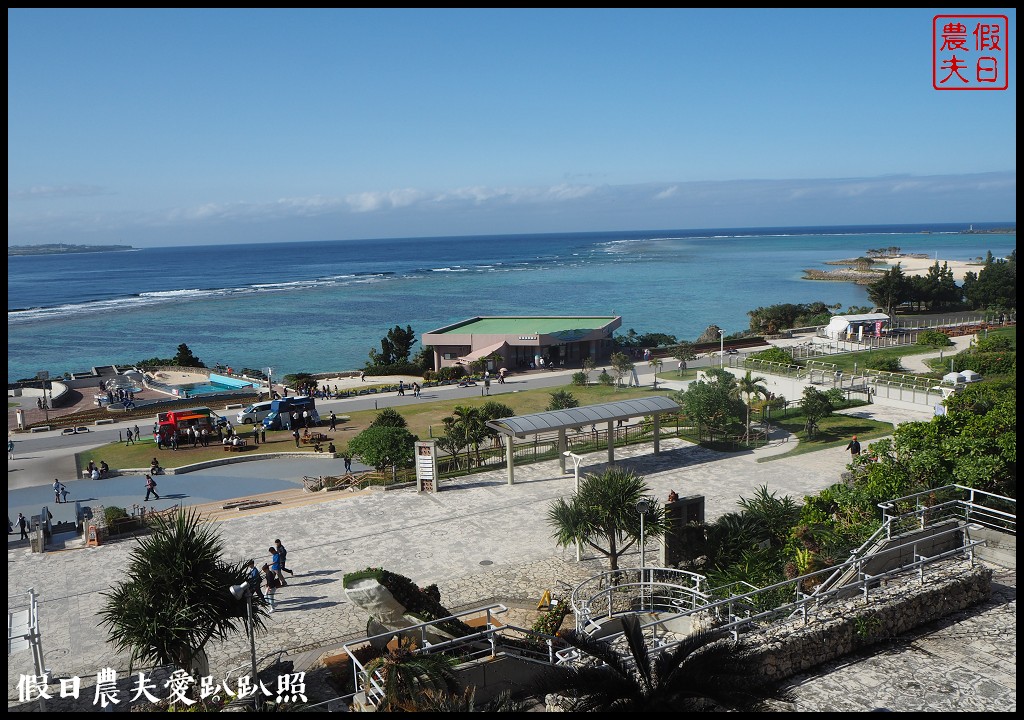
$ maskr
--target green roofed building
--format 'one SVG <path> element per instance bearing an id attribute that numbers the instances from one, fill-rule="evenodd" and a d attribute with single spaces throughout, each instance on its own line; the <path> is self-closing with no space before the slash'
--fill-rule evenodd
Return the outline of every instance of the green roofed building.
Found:
<path id="1" fill-rule="evenodd" d="M 495 371 L 503 367 L 511 371 L 543 367 L 578 367 L 584 358 L 590 357 L 597 363 L 607 362 L 612 350 L 612 334 L 621 324 L 621 316 L 586 317 L 540 316 L 536 317 L 476 317 L 425 333 L 420 338 L 422 345 L 434 348 L 434 369 L 486 359 L 488 369 Z"/>

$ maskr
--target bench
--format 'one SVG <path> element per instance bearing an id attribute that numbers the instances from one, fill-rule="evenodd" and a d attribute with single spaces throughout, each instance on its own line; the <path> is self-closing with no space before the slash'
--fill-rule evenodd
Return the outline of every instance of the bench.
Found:
<path id="1" fill-rule="evenodd" d="M 304 436 L 301 439 L 302 443 L 306 445 L 314 445 L 324 443 L 331 439 L 324 434 L 319 432 L 313 432 L 308 437 Z"/>
<path id="2" fill-rule="evenodd" d="M 225 451 L 242 451 L 248 448 L 247 442 L 243 440 L 238 444 L 227 444 L 223 446 Z"/>

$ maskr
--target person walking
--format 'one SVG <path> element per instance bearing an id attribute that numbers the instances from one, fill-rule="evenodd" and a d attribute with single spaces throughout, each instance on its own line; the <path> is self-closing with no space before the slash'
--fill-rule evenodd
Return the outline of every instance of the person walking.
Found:
<path id="1" fill-rule="evenodd" d="M 150 498 L 151 493 L 157 501 L 161 497 L 156 493 L 157 484 L 150 474 L 145 475 L 146 481 L 146 494 L 144 502 L 148 502 Z"/>
<path id="2" fill-rule="evenodd" d="M 287 556 L 287 550 L 279 538 L 274 540 L 275 546 L 278 553 L 280 564 L 280 573 L 287 573 L 290 575 L 294 575 L 293 571 L 287 568 L 287 564 L 286 560 Z"/>
<path id="3" fill-rule="evenodd" d="M 261 602 L 265 602 L 265 596 L 262 589 L 263 579 L 261 572 L 255 565 L 254 559 L 248 559 L 243 567 L 246 572 L 247 583 L 251 592 L 254 596 L 258 597 Z"/>
<path id="4" fill-rule="evenodd" d="M 861 449 L 861 445 L 858 440 L 856 435 L 854 435 L 851 440 L 846 447 L 846 450 L 849 450 L 853 459 L 860 455 Z"/>
<path id="5" fill-rule="evenodd" d="M 295 443 L 295 447 L 298 448 L 300 447 L 300 435 L 297 428 L 292 430 L 292 434 Z"/>
<path id="6" fill-rule="evenodd" d="M 61 500 L 60 486 L 61 485 L 58 479 L 54 479 L 53 488 L 55 495 L 55 502 L 60 504 Z"/>
<path id="7" fill-rule="evenodd" d="M 134 445 L 134 431 L 130 428 L 126 430 L 126 445 Z"/>
<path id="8" fill-rule="evenodd" d="M 253 430 L 253 441 L 255 446 L 259 446 L 260 434 L 259 425 L 254 425 Z"/>
<path id="9" fill-rule="evenodd" d="M 352 469 L 352 460 L 351 455 L 347 454 L 344 457 L 344 467 L 346 473 L 351 473 Z"/>
<path id="10" fill-rule="evenodd" d="M 14 441 L 9 438 L 8 445 L 8 456 L 9 460 L 14 460 Z"/>
<path id="11" fill-rule="evenodd" d="M 266 444 L 267 440 L 266 439 L 266 427 L 261 425 L 260 428 L 261 443 Z"/>
<path id="12" fill-rule="evenodd" d="M 262 567 L 262 571 L 265 581 L 267 590 L 266 595 L 266 601 L 268 605 L 268 612 L 272 614 L 275 610 L 275 596 L 277 588 L 280 587 L 280 581 L 275 572 L 271 569 L 269 565 L 265 563 Z"/>
<path id="13" fill-rule="evenodd" d="M 60 484 L 61 500 L 62 503 L 67 503 L 68 501 L 67 497 L 69 493 L 69 491 L 64 484 Z"/>
<path id="14" fill-rule="evenodd" d="M 337 419 L 333 410 L 330 414 L 329 427 L 330 431 L 336 431 Z"/>
<path id="15" fill-rule="evenodd" d="M 267 549 L 271 555 L 270 567 L 276 574 L 279 582 L 279 586 L 282 587 L 287 586 L 287 582 L 284 579 L 282 571 L 281 555 L 275 547 L 272 546 Z"/>
<path id="16" fill-rule="evenodd" d="M 18 522 L 20 537 L 19 539 L 28 539 L 28 521 L 21 512 L 19 513 Z"/>
<path id="17" fill-rule="evenodd" d="M 141 438 L 141 436 L 140 429 L 138 425 L 134 425 L 134 436 L 135 442 L 139 442 Z"/>

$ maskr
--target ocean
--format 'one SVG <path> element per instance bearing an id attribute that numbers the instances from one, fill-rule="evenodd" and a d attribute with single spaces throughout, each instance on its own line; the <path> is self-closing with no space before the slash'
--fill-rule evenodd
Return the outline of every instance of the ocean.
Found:
<path id="1" fill-rule="evenodd" d="M 145 248 L 131 251 L 8 257 L 8 382 L 47 372 L 53 376 L 113 363 L 129 365 L 153 357 L 172 357 L 183 342 L 208 366 L 273 367 L 275 378 L 294 372 L 326 372 L 360 368 L 390 328 L 411 326 L 417 336 L 458 320 L 481 315 L 621 315 L 622 332 L 662 332 L 692 341 L 713 323 L 732 334 L 749 328 L 749 310 L 780 303 L 823 302 L 847 307 L 869 305 L 865 289 L 850 283 L 803 280 L 804 268 L 830 269 L 826 261 L 863 256 L 868 249 L 899 247 L 905 253 L 925 253 L 943 260 L 972 260 L 991 252 L 1000 258 L 1015 249 L 1015 234 L 963 234 L 961 225 L 878 226 L 647 231 L 365 240 Z M 976 231 L 1016 224 L 975 224 Z"/>

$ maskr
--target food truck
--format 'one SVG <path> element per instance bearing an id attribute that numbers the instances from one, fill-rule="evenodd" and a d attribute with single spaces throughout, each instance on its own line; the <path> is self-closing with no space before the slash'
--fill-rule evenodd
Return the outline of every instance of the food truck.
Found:
<path id="1" fill-rule="evenodd" d="M 222 418 L 218 417 L 209 407 L 198 407 L 186 409 L 174 410 L 157 414 L 157 430 L 163 443 L 169 445 L 176 434 L 180 444 L 187 439 L 191 441 L 191 435 L 186 435 L 194 425 L 201 432 L 204 427 L 211 433 L 215 434 L 217 425 L 222 424 Z"/>
<path id="2" fill-rule="evenodd" d="M 315 406 L 315 398 L 308 396 L 300 396 L 296 397 L 286 397 L 272 401 L 271 409 L 263 421 L 263 426 L 268 430 L 291 429 L 291 413 L 298 412 L 300 427 L 302 426 L 302 416 L 304 411 L 308 410 L 314 426 L 319 425 L 320 419 Z"/>

